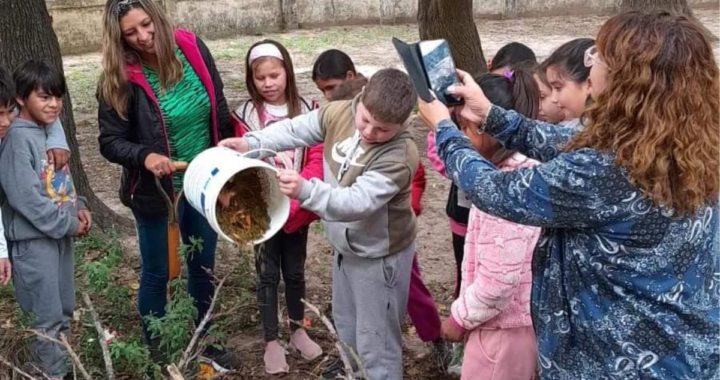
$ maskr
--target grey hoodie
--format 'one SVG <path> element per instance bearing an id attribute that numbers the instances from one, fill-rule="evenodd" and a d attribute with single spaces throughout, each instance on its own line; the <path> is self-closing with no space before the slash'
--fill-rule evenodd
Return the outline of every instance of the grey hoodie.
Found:
<path id="1" fill-rule="evenodd" d="M 302 207 L 315 213 L 325 221 L 326 235 L 331 245 L 338 253 L 366 258 L 379 258 L 401 252 L 413 243 L 416 235 L 416 220 L 410 204 L 411 183 L 419 164 L 418 152 L 409 132 L 405 128 L 389 141 L 378 144 L 369 144 L 361 141 L 355 123 L 355 112 L 360 96 L 353 101 L 332 102 L 318 110 L 293 118 L 278 122 L 260 131 L 255 131 L 245 135 L 251 149 L 264 148 L 282 152 L 299 146 L 310 146 L 324 142 L 324 181 L 316 178 L 304 182 L 298 199 Z"/>
<path id="2" fill-rule="evenodd" d="M 79 222 L 77 215 L 78 210 L 86 208 L 85 198 L 77 196 L 68 166 L 58 171 L 48 161 L 46 151 L 48 147 L 48 129 L 26 119 L 16 118 L 0 146 L 0 202 L 2 206 L 2 217 L 6 235 L 10 241 L 16 241 L 43 238 L 57 239 L 74 235 L 77 230 Z"/>

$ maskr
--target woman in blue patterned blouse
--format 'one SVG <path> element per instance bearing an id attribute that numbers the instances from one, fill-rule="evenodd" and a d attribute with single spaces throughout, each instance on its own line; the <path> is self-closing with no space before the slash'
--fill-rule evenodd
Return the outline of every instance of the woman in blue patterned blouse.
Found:
<path id="1" fill-rule="evenodd" d="M 509 147 L 544 163 L 538 167 L 502 173 L 475 152 L 469 140 L 454 126 L 446 109 L 440 102 L 420 103 L 420 115 L 436 132 L 436 144 L 450 176 L 481 210 L 514 222 L 543 227 L 543 233 L 534 256 L 532 311 L 538 346 L 541 379 L 719 379 L 720 343 L 719 315 L 720 289 L 718 222 L 718 199 L 720 168 L 720 78 L 712 47 L 702 29 L 687 18 L 666 13 L 631 13 L 620 14 L 605 22 L 597 37 L 597 45 L 587 50 L 584 64 L 592 67 L 590 77 L 593 103 L 584 115 L 585 127 L 575 130 L 536 121 L 492 105 L 469 75 L 461 73 L 464 85 L 454 89 L 466 102 L 461 114 Z"/>

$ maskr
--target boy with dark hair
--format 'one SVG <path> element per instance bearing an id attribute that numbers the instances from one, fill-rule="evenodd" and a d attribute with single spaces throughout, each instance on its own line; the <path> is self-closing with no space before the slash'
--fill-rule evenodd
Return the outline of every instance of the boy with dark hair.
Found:
<path id="1" fill-rule="evenodd" d="M 243 138 L 228 139 L 219 144 L 243 152 L 260 147 L 280 151 L 324 142 L 324 182 L 319 179 L 304 180 L 295 171 L 281 170 L 278 176 L 281 190 L 287 195 L 300 200 L 301 206 L 319 215 L 325 222 L 326 235 L 334 250 L 333 271 L 333 316 L 340 338 L 357 352 L 369 377 L 374 380 L 402 379 L 402 325 L 407 305 L 410 276 L 415 249 L 416 221 L 410 204 L 411 182 L 419 163 L 418 151 L 407 129 L 407 120 L 418 98 L 408 76 L 397 69 L 384 69 L 376 73 L 369 81 L 363 93 L 350 101 L 333 102 L 316 111 L 292 119 L 279 122 L 261 131 L 250 133 Z"/>
<path id="2" fill-rule="evenodd" d="M 330 49 L 320 54 L 313 65 L 312 78 L 318 88 L 323 94 L 326 99 L 331 98 L 331 94 L 347 81 L 364 84 L 368 82 L 362 75 L 358 73 L 352 60 L 346 53 L 336 49 Z"/>
<path id="3" fill-rule="evenodd" d="M 63 334 L 69 335 L 75 300 L 73 250 L 73 236 L 82 236 L 88 232 L 92 223 L 84 198 L 77 196 L 68 167 L 59 170 L 50 162 L 46 150 L 49 128 L 55 124 L 62 109 L 62 98 L 67 90 L 64 79 L 57 70 L 41 61 L 28 61 L 17 68 L 13 75 L 20 111 L 13 121 L 0 148 L 0 197 L 2 201 L 2 217 L 8 240 L 12 242 L 11 253 L 16 297 L 23 311 L 33 316 L 32 328 L 57 339 Z M 34 338 L 31 347 L 40 367 L 50 379 L 59 379 L 67 375 L 67 354 L 61 346 L 41 338 Z"/>
<path id="4" fill-rule="evenodd" d="M 4 69 L 0 67 L 0 143 L 5 136 L 15 116 L 16 110 L 16 92 L 14 84 L 11 77 Z M 57 156 L 55 162 L 65 167 L 69 154 L 69 149 L 65 141 L 64 133 L 59 122 L 56 122 L 48 132 L 48 153 L 52 156 Z M 9 257 L 9 252 L 2 223 L 0 223 L 0 285 L 7 285 L 10 281 L 12 277 L 12 266 Z"/>

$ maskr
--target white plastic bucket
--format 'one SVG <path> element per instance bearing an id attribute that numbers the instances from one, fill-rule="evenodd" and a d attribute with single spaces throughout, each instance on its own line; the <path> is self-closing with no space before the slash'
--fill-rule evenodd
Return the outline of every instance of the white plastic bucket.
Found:
<path id="1" fill-rule="evenodd" d="M 258 169 L 266 178 L 261 180 L 264 187 L 262 195 L 268 205 L 268 213 L 270 217 L 270 226 L 263 236 L 251 244 L 259 244 L 271 238 L 283 227 L 288 218 L 290 210 L 290 199 L 280 192 L 278 182 L 276 177 L 277 169 L 271 165 L 261 160 L 245 157 L 259 151 L 257 150 L 242 154 L 230 149 L 222 147 L 213 147 L 199 154 L 189 165 L 184 177 L 183 187 L 185 196 L 193 208 L 202 214 L 219 236 L 228 241 L 233 242 L 231 238 L 223 232 L 218 223 L 216 212 L 218 197 L 224 186 L 236 174 L 248 169 Z"/>

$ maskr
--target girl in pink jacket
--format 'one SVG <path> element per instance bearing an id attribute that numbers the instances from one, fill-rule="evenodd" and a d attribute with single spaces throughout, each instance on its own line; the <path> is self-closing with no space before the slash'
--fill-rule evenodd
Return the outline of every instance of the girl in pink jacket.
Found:
<path id="1" fill-rule="evenodd" d="M 515 224 L 487 214 L 472 205 L 469 216 L 462 266 L 462 280 L 459 296 L 452 304 L 451 315 L 443 324 L 442 330 L 445 338 L 450 341 L 465 341 L 461 380 L 529 380 L 534 377 L 537 364 L 536 342 L 530 314 L 531 268 L 532 255 L 540 234 L 540 228 Z M 508 71 L 503 75 L 489 74 L 479 78 L 478 82 L 488 98 L 501 107 L 515 110 L 531 118 L 537 117 L 539 106 L 539 90 L 531 72 L 518 70 L 514 72 Z M 490 160 L 501 170 L 512 170 L 539 164 L 519 154 L 503 148 L 497 140 L 478 131 L 478 126 L 459 118 L 459 124 L 477 151 Z"/>

